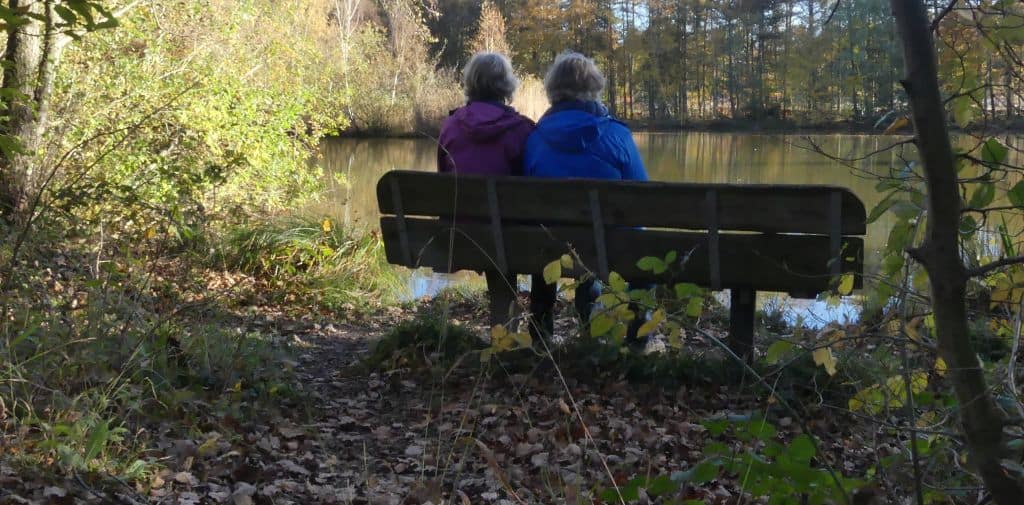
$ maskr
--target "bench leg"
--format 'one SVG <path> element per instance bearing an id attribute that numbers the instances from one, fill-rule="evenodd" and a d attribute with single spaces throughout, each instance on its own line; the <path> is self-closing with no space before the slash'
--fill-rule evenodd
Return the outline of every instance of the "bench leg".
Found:
<path id="1" fill-rule="evenodd" d="M 750 362 L 753 357 L 753 339 L 755 316 L 755 309 L 756 291 L 748 288 L 731 288 L 729 346 L 736 354 Z"/>
<path id="2" fill-rule="evenodd" d="M 489 305 L 492 326 L 508 323 L 514 315 L 514 311 L 518 286 L 515 274 L 503 274 L 495 270 L 487 270 L 485 274 L 488 289 Z"/>

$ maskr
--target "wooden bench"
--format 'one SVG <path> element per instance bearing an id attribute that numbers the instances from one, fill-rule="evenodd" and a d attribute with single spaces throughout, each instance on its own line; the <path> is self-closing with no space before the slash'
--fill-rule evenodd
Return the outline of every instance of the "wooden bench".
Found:
<path id="1" fill-rule="evenodd" d="M 505 273 L 509 282 L 488 286 L 493 321 L 507 322 L 514 297 L 515 275 L 537 273 L 571 248 L 603 280 L 614 270 L 631 282 L 667 281 L 637 268 L 637 261 L 644 256 L 663 256 L 674 249 L 681 257 L 692 250 L 683 270 L 670 281 L 694 283 L 714 290 L 731 289 L 730 345 L 743 355 L 752 349 L 756 291 L 786 292 L 797 298 L 811 298 L 834 287 L 834 279 L 842 273 L 855 273 L 855 287 L 861 287 L 866 213 L 863 203 L 847 189 L 830 186 L 705 184 L 564 179 L 462 176 L 412 171 L 391 171 L 377 182 L 382 234 L 389 263 L 411 267 L 428 267 L 437 272 L 489 269 Z"/>

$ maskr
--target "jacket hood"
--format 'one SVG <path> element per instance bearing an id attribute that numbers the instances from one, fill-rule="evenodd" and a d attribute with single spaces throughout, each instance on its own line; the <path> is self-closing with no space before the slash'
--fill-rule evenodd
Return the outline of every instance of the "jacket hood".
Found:
<path id="1" fill-rule="evenodd" d="M 452 119 L 458 122 L 467 137 L 476 141 L 487 141 L 521 124 L 523 120 L 519 114 L 512 108 L 501 104 L 486 102 L 473 102 L 452 112 Z"/>
<path id="2" fill-rule="evenodd" d="M 536 131 L 545 142 L 557 150 L 568 152 L 582 152 L 603 137 L 611 120 L 607 115 L 599 116 L 583 110 L 570 109 L 558 111 L 549 111 L 538 124 Z"/>

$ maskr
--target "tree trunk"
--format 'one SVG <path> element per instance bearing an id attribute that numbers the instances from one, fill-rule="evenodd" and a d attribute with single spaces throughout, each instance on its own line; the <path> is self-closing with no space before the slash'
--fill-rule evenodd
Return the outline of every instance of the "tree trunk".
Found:
<path id="1" fill-rule="evenodd" d="M 40 84 L 44 35 L 44 23 L 37 19 L 26 17 L 26 23 L 10 32 L 3 60 L 3 86 L 17 93 L 4 95 L 0 100 L 4 117 L 0 124 L 0 134 L 11 136 L 18 141 L 24 153 L 0 152 L 0 217 L 8 222 L 21 222 L 28 208 L 28 196 L 33 175 L 32 154 L 38 147 L 43 125 L 39 123 L 37 88 Z M 44 11 L 44 3 L 31 0 L 9 0 L 9 6 L 12 10 L 27 9 L 29 14 L 41 15 Z"/>
<path id="2" fill-rule="evenodd" d="M 960 255 L 958 232 L 961 206 L 955 163 L 945 119 L 937 72 L 937 56 L 923 0 L 890 0 L 902 40 L 907 77 L 903 84 L 909 96 L 920 155 L 924 166 L 928 199 L 928 216 L 925 240 L 921 247 L 911 252 L 924 266 L 929 275 L 939 353 L 947 364 L 959 406 L 961 420 L 970 458 L 996 503 L 1003 505 L 1017 504 L 1024 493 L 1022 483 L 1010 476 L 1001 464 L 1005 451 L 1002 429 L 1003 419 L 990 394 L 979 362 L 968 338 L 965 290 L 968 276 Z"/>

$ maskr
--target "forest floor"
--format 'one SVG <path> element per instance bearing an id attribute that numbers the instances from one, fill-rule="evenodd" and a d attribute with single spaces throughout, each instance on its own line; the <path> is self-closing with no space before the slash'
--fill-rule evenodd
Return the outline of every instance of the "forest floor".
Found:
<path id="1" fill-rule="evenodd" d="M 721 385 L 710 381 L 667 387 L 566 375 L 547 358 L 536 358 L 537 366 L 525 372 L 483 369 L 460 360 L 429 371 L 413 367 L 374 368 L 365 366 L 373 344 L 413 313 L 393 308 L 357 324 L 298 321 L 274 322 L 296 352 L 292 387 L 301 399 L 295 406 L 268 410 L 243 420 L 209 411 L 209 419 L 193 421 L 208 430 L 183 439 L 158 438 L 152 452 L 163 466 L 149 481 L 131 485 L 95 476 L 72 476 L 63 481 L 16 471 L 0 460 L 0 504 L 29 503 L 299 504 L 318 503 L 390 504 L 453 503 L 618 503 L 611 479 L 624 488 L 628 503 L 684 503 L 739 504 L 744 484 L 723 473 L 701 485 L 664 490 L 669 476 L 691 471 L 704 457 L 704 445 L 714 438 L 702 421 L 766 411 L 776 402 L 755 385 Z M 822 450 L 842 465 L 841 472 L 859 474 L 875 460 L 869 441 L 853 435 L 850 420 L 820 414 L 804 425 L 826 437 Z M 463 304 L 450 312 L 453 322 L 486 321 L 481 307 Z M 775 416 L 779 440 L 790 439 L 802 430 L 791 417 Z"/>

